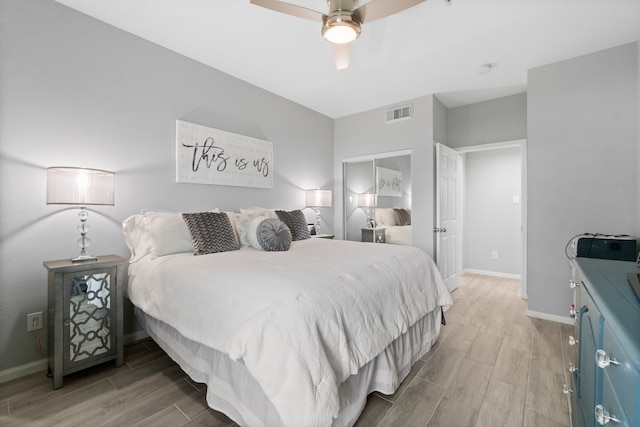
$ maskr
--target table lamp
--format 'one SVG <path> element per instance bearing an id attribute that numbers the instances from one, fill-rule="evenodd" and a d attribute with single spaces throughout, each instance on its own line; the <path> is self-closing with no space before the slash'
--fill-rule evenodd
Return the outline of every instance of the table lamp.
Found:
<path id="1" fill-rule="evenodd" d="M 376 204 L 376 195 L 371 193 L 365 193 L 361 194 L 358 194 L 358 207 L 362 209 L 365 213 L 366 217 L 367 227 L 372 228 L 372 211 Z"/>
<path id="2" fill-rule="evenodd" d="M 332 194 L 331 190 L 324 190 L 317 189 L 313 190 L 305 190 L 306 207 L 313 208 L 316 212 L 316 223 L 315 221 L 316 234 L 320 234 L 320 208 L 324 208 L 333 206 L 331 205 Z"/>
<path id="3" fill-rule="evenodd" d="M 75 262 L 94 261 L 98 258 L 88 254 L 86 249 L 90 246 L 91 241 L 87 236 L 89 229 L 87 222 L 88 216 L 87 205 L 114 205 L 114 188 L 115 174 L 109 171 L 76 167 L 49 167 L 47 171 L 47 191 L 46 204 L 78 205 L 80 209 L 79 215 L 80 223 L 78 227 L 80 237 L 77 242 L 81 249 L 79 256 L 71 260 Z"/>

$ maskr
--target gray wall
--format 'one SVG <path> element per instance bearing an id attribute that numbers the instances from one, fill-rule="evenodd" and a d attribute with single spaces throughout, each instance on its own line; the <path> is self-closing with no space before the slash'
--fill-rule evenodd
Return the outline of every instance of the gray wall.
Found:
<path id="1" fill-rule="evenodd" d="M 412 150 L 411 170 L 412 174 L 412 223 L 413 243 L 433 256 L 433 223 L 434 215 L 433 208 L 434 186 L 433 160 L 434 156 L 433 121 L 434 113 L 434 97 L 430 95 L 404 102 L 413 104 L 413 118 L 392 123 L 385 124 L 385 111 L 392 107 L 376 109 L 335 120 L 334 148 L 335 152 L 334 162 L 336 198 L 335 196 L 336 236 L 344 236 L 340 219 L 342 210 L 342 160 L 347 158 L 408 149 Z"/>
<path id="2" fill-rule="evenodd" d="M 465 153 L 465 188 L 464 207 L 465 211 L 463 268 L 478 272 L 497 273 L 517 276 L 521 276 L 522 256 L 522 204 L 513 202 L 513 196 L 521 197 L 521 149 L 516 147 Z M 498 253 L 498 259 L 492 259 L 491 255 L 494 251 Z"/>
<path id="3" fill-rule="evenodd" d="M 452 148 L 456 148 L 491 143 L 523 139 L 527 138 L 527 93 L 522 93 L 496 99 L 448 109 L 446 122 L 447 126 L 447 135 L 446 144 Z"/>
<path id="4" fill-rule="evenodd" d="M 571 293 L 567 285 L 570 275 L 569 264 L 564 256 L 565 245 L 572 236 L 585 232 L 640 235 L 638 223 L 638 49 L 635 43 L 532 69 L 528 74 L 528 103 L 527 107 L 528 145 L 527 182 L 528 186 L 528 301 L 530 310 L 567 317 Z"/>
<path id="5" fill-rule="evenodd" d="M 434 142 L 446 144 L 448 140 L 448 121 L 449 111 L 441 101 L 434 95 L 434 101 L 433 124 L 434 130 L 433 128 Z"/>
<path id="6" fill-rule="evenodd" d="M 144 208 L 193 211 L 215 208 L 231 210 L 252 205 L 290 209 L 304 207 L 304 188 L 333 188 L 333 120 L 310 110 L 48 0 L 3 0 L 0 4 L 0 240 L 0 371 L 42 359 L 34 344 L 34 334 L 26 333 L 26 313 L 46 310 L 47 292 L 43 261 L 77 256 L 77 211 L 45 204 L 46 166 L 62 165 L 93 167 L 116 171 L 116 207 L 93 207 L 89 220 L 92 253 L 128 255 L 121 232 L 121 220 Z M 274 142 L 274 190 L 174 183 L 175 119 L 184 120 Z M 334 208 L 321 210 L 326 232 L 333 231 Z M 126 332 L 137 329 L 128 305 Z M 306 209 L 307 218 L 314 219 L 314 212 Z M 45 341 L 44 329 L 39 335 Z"/>

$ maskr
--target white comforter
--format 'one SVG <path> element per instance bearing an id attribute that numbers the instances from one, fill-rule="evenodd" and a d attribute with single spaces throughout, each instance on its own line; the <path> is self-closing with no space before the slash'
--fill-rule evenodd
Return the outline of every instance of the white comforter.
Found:
<path id="1" fill-rule="evenodd" d="M 390 244 L 411 245 L 412 243 L 412 225 L 405 225 L 403 226 L 385 226 L 385 242 Z"/>
<path id="2" fill-rule="evenodd" d="M 287 426 L 329 426 L 339 410 L 337 387 L 427 313 L 442 305 L 446 310 L 453 302 L 433 262 L 423 250 L 413 247 L 342 241 L 316 238 L 293 243 L 288 252 L 264 252 L 248 248 L 237 251 L 200 256 L 184 253 L 152 259 L 148 256 L 129 266 L 128 295 L 134 304 L 150 315 L 171 325 L 186 337 L 228 354 L 232 359 L 242 361 L 259 383 Z"/>

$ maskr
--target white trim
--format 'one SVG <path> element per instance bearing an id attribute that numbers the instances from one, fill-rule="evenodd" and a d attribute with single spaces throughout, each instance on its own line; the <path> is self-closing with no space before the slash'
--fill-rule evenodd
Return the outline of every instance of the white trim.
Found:
<path id="1" fill-rule="evenodd" d="M 570 325 L 575 325 L 575 320 L 569 317 L 554 315 L 549 314 L 535 311 L 527 310 L 526 315 L 529 317 L 557 322 Z"/>
<path id="2" fill-rule="evenodd" d="M 509 148 L 513 148 L 520 147 L 526 143 L 526 139 L 522 139 L 518 140 L 514 140 L 494 143 L 482 144 L 457 148 L 454 149 L 461 153 L 474 152 L 491 150 Z"/>
<path id="3" fill-rule="evenodd" d="M 7 382 L 36 372 L 43 371 L 44 376 L 48 366 L 47 362 L 47 358 L 42 358 L 42 359 L 19 366 L 0 371 L 0 383 Z"/>
<path id="4" fill-rule="evenodd" d="M 489 271 L 474 269 L 464 269 L 463 274 L 469 273 L 470 274 L 474 274 L 490 276 L 497 277 L 512 279 L 521 280 L 521 275 L 517 274 L 506 273 Z"/>
<path id="5" fill-rule="evenodd" d="M 48 368 L 48 358 L 41 358 L 41 359 L 33 362 L 0 371 L 0 383 L 6 382 L 25 376 L 41 371 L 46 371 Z M 139 330 L 123 336 L 123 344 L 128 345 L 147 338 L 150 336 L 143 330 Z"/>
<path id="6" fill-rule="evenodd" d="M 412 154 L 412 149 L 407 149 L 401 150 L 396 151 L 373 154 L 352 157 L 342 158 L 342 164 L 347 163 L 369 161 L 374 160 L 391 157 L 410 155 Z"/>
<path id="7" fill-rule="evenodd" d="M 527 262 L 528 256 L 528 218 L 527 214 L 528 210 L 528 200 L 527 161 L 527 141 L 522 139 L 521 148 L 521 186 L 522 190 L 521 199 L 521 215 L 522 221 L 521 225 L 522 229 L 522 259 L 521 270 L 523 275 L 523 279 L 521 282 L 521 296 L 526 299 L 528 295 L 528 283 L 527 278 L 528 266 Z"/>

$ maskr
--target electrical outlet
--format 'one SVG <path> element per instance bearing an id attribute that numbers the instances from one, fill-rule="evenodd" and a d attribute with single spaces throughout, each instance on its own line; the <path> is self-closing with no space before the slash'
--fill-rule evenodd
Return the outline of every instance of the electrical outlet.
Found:
<path id="1" fill-rule="evenodd" d="M 42 312 L 31 313 L 27 315 L 27 332 L 29 332 L 42 329 L 43 327 L 43 312 L 41 311 Z"/>
<path id="2" fill-rule="evenodd" d="M 493 251 L 491 254 L 491 258 L 494 260 L 497 260 L 498 258 L 498 253 L 497 251 Z"/>

